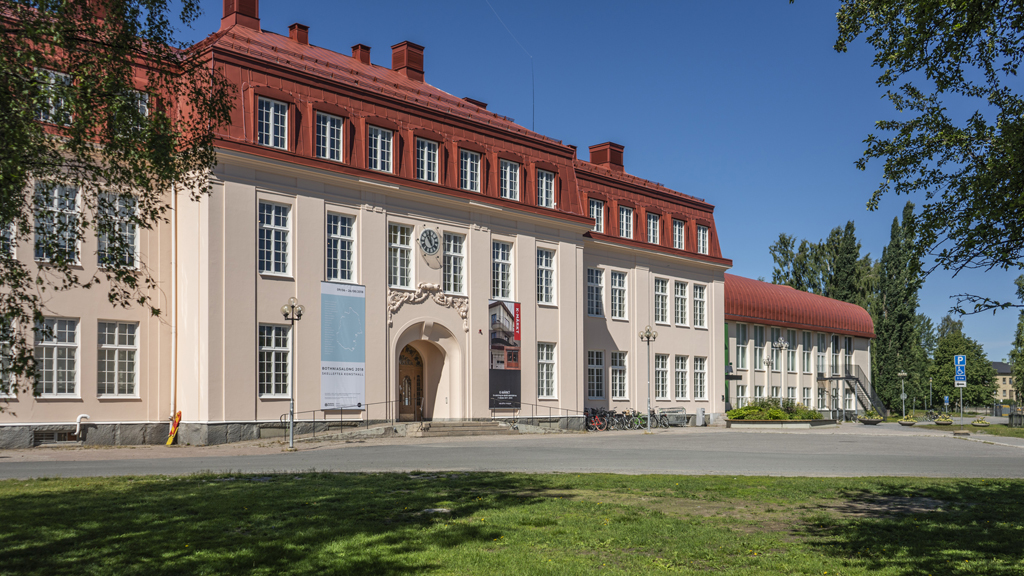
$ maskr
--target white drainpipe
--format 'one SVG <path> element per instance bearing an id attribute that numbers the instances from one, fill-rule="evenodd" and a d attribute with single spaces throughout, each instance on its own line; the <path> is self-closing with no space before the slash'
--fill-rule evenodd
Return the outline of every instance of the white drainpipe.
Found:
<path id="1" fill-rule="evenodd" d="M 170 414 L 169 433 L 173 426 L 173 422 L 176 412 L 176 383 L 177 346 L 176 327 L 177 323 L 176 312 L 177 289 L 176 276 L 176 259 L 177 249 L 176 238 L 177 216 L 177 195 L 175 186 L 172 182 L 171 242 L 171 298 L 170 323 L 171 333 L 170 398 Z"/>
<path id="2" fill-rule="evenodd" d="M 80 414 L 76 420 L 76 429 L 75 434 L 77 438 L 80 433 L 82 421 L 82 419 L 88 419 L 91 417 L 86 414 Z"/>

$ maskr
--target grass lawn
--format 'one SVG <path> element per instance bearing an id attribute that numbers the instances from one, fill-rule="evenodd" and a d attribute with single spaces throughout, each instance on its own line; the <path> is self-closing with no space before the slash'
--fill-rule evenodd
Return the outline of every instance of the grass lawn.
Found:
<path id="1" fill-rule="evenodd" d="M 986 434 L 1007 437 L 1024 438 L 1024 428 L 1010 428 L 1004 424 L 991 424 L 990 426 L 982 428 L 972 426 L 968 423 L 964 423 L 963 429 L 973 434 L 983 435 Z M 956 424 L 949 426 L 940 426 L 932 424 L 925 424 L 919 423 L 914 427 L 922 427 L 949 430 L 960 430 L 960 425 Z"/>
<path id="2" fill-rule="evenodd" d="M 406 574 L 497 575 L 670 574 L 706 573 L 763 575 L 948 574 L 1024 575 L 1024 481 L 884 478 L 840 479 L 586 475 L 439 474 L 333 474 L 305 473 L 261 476 L 195 476 L 175 478 L 58 479 L 0 482 L 0 574 L 180 575 L 185 574 Z"/>

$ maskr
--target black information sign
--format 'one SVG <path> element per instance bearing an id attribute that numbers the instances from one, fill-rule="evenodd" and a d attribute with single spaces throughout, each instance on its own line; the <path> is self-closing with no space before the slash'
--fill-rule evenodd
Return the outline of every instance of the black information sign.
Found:
<path id="1" fill-rule="evenodd" d="M 489 377 L 489 409 L 521 409 L 521 372 L 517 370 L 501 370 L 491 369 Z"/>

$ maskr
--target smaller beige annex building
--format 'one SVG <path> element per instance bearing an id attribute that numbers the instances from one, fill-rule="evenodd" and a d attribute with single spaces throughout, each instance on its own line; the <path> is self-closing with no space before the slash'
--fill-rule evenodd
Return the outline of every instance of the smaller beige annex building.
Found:
<path id="1" fill-rule="evenodd" d="M 1013 402 L 1021 402 L 1015 387 L 1012 368 L 1009 364 L 1002 362 L 991 362 L 996 374 L 997 389 L 994 393 L 996 403 L 1007 404 Z"/>

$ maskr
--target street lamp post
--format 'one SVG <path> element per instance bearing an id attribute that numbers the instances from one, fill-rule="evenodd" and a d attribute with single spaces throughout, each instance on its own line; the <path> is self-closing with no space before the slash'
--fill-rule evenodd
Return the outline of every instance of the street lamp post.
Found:
<path id="1" fill-rule="evenodd" d="M 764 356 L 764 361 L 768 368 L 767 374 L 768 374 L 767 384 L 768 388 L 767 393 L 771 394 L 771 373 L 775 363 L 771 352 L 770 352 Z M 777 341 L 770 343 L 771 348 L 780 351 L 780 365 L 783 352 L 789 347 L 789 343 L 785 339 L 780 336 Z M 783 382 L 784 376 L 780 368 L 780 389 Z"/>
<path id="2" fill-rule="evenodd" d="M 656 340 L 658 334 L 656 331 L 652 331 L 649 325 L 639 333 L 640 339 L 647 344 L 648 357 L 647 382 L 648 386 L 647 405 L 647 432 L 650 433 L 651 405 L 651 393 L 650 370 L 650 354 L 651 356 L 650 345 L 652 341 Z"/>
<path id="3" fill-rule="evenodd" d="M 290 354 L 290 380 L 289 387 L 290 397 L 289 420 L 289 449 L 294 449 L 294 425 L 295 403 L 295 348 L 292 344 Z M 294 344 L 295 333 L 294 335 L 295 322 L 301 319 L 304 312 L 304 306 L 298 303 L 297 298 L 290 297 L 287 304 L 283 305 L 280 310 L 285 320 L 291 322 L 290 340 Z"/>
<path id="4" fill-rule="evenodd" d="M 901 371 L 898 375 L 901 379 L 901 395 L 903 416 L 905 419 L 906 415 L 905 404 L 906 397 L 905 388 L 905 379 L 908 375 L 906 373 Z"/>

